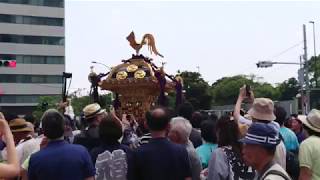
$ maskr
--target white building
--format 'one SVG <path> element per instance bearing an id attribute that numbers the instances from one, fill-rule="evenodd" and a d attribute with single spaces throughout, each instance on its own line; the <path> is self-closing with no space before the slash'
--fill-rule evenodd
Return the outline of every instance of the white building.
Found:
<path id="1" fill-rule="evenodd" d="M 62 84 L 62 74 L 65 70 L 65 45 L 64 6 L 64 0 L 0 0 L 0 60 L 16 60 L 17 64 L 16 68 L 10 68 L 0 67 L 0 111 L 10 111 L 14 113 L 21 114 L 30 113 L 37 103 L 40 96 L 51 95 L 57 95 L 61 94 Z"/>

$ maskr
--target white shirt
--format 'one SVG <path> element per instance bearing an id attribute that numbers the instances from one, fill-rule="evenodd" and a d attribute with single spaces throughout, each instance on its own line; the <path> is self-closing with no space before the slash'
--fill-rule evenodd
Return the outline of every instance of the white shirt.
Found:
<path id="1" fill-rule="evenodd" d="M 40 142 L 42 142 L 34 138 L 32 138 L 28 140 L 20 143 L 16 146 L 17 155 L 19 160 L 20 166 L 31 154 L 40 150 Z M 6 148 L 1 152 L 3 159 L 3 160 L 7 160 L 7 152 Z"/>
<path id="2" fill-rule="evenodd" d="M 275 153 L 274 158 L 273 160 L 277 163 L 284 169 L 286 169 L 286 149 L 284 144 L 283 141 L 279 141 L 281 142 L 277 145 Z"/>

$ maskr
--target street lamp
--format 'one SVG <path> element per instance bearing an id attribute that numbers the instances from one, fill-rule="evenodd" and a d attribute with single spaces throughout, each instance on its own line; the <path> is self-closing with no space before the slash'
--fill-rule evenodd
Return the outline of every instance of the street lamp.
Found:
<path id="1" fill-rule="evenodd" d="M 298 71 L 298 77 L 299 83 L 301 86 L 301 105 L 303 113 L 304 114 L 306 113 L 306 109 L 302 106 L 304 106 L 303 91 L 303 86 L 305 83 L 304 79 L 304 75 L 308 76 L 308 73 L 305 74 L 305 71 L 306 73 L 302 60 L 300 55 L 300 63 L 292 62 L 282 62 L 264 61 L 259 61 L 257 64 L 256 62 L 257 68 L 265 68 L 272 67 L 273 64 L 277 64 L 300 65 L 300 69 Z M 306 89 L 308 86 L 308 82 L 306 82 Z"/>
<path id="2" fill-rule="evenodd" d="M 256 62 L 257 68 L 265 68 L 272 67 L 273 64 L 290 64 L 297 65 L 301 65 L 301 63 L 289 62 L 281 62 L 265 61 L 259 61 L 257 64 Z"/>
<path id="3" fill-rule="evenodd" d="M 313 33 L 314 47 L 314 55 L 316 58 L 316 43 L 315 30 L 315 22 L 313 21 L 309 21 L 309 23 L 313 24 Z"/>
<path id="4" fill-rule="evenodd" d="M 318 67 L 317 66 L 317 60 L 316 56 L 317 58 L 316 49 L 316 44 L 315 29 L 315 22 L 313 21 L 309 21 L 309 23 L 313 24 L 313 33 L 314 47 L 314 53 L 315 63 L 315 67 Z M 317 78 L 318 74 L 317 71 L 316 73 L 317 69 L 318 68 L 315 68 L 315 78 L 317 88 L 318 86 L 318 76 Z"/>
<path id="5" fill-rule="evenodd" d="M 91 63 L 98 64 L 105 66 L 107 69 L 111 70 L 112 68 L 102 63 L 96 61 L 92 61 Z"/>

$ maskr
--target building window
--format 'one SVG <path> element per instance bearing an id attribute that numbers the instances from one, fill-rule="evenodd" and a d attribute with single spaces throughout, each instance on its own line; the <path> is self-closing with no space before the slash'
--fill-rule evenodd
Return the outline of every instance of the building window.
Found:
<path id="1" fill-rule="evenodd" d="M 65 62 L 65 57 L 63 56 L 43 56 L 25 55 L 14 55 L 4 54 L 0 54 L 0 60 L 16 60 L 17 64 L 64 64 Z"/>
<path id="2" fill-rule="evenodd" d="M 54 84 L 61 84 L 62 82 L 62 76 L 58 75 L 30 75 L 12 74 L 0 74 L 0 83 L 30 83 Z"/>
<path id="3" fill-rule="evenodd" d="M 42 36 L 30 36 L 16 35 L 4 34 L 0 34 L 0 42 L 9 43 L 13 43 L 32 44 L 36 44 L 55 45 L 64 45 L 64 37 L 60 37 Z"/>
<path id="4" fill-rule="evenodd" d="M 33 5 L 37 6 L 41 6 L 56 7 L 64 7 L 64 0 L 0 0 L 0 2 L 6 3 L 19 4 Z"/>
<path id="5" fill-rule="evenodd" d="M 64 19 L 62 18 L 58 18 L 40 17 L 26 16 L 16 15 L 12 15 L 0 14 L 0 22 L 3 23 L 7 23 L 26 24 L 38 25 L 57 26 L 63 26 L 64 24 Z"/>
<path id="6" fill-rule="evenodd" d="M 1 96 L 0 97 L 0 103 L 38 103 L 39 101 L 39 99 L 41 95 L 3 95 Z"/>

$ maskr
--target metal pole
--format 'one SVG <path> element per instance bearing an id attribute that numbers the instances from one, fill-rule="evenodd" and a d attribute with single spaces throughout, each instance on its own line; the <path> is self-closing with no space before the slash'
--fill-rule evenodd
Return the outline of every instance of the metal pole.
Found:
<path id="1" fill-rule="evenodd" d="M 316 87 L 318 87 L 318 79 L 317 64 L 318 64 L 317 60 L 316 56 L 317 58 L 316 48 L 316 44 L 315 29 L 315 22 L 313 21 L 309 21 L 309 23 L 313 24 L 313 36 L 314 46 L 314 50 L 315 66 L 315 73 L 314 71 L 315 75 L 313 76 L 315 76 Z"/>
<path id="2" fill-rule="evenodd" d="M 307 48 L 306 31 L 306 26 L 307 25 L 303 24 L 303 30 L 304 46 L 304 68 L 305 72 L 306 88 L 306 112 L 307 114 L 310 110 L 310 95 L 309 78 L 308 74 L 309 72 L 308 58 L 307 53 Z"/>
<path id="3" fill-rule="evenodd" d="M 315 22 L 313 21 L 311 21 L 309 22 L 313 24 L 313 33 L 314 47 L 314 56 L 316 57 L 317 56 L 316 49 L 316 43 L 315 30 Z"/>
<path id="4" fill-rule="evenodd" d="M 290 65 L 288 64 L 296 65 L 300 65 L 301 63 L 287 62 L 270 62 L 273 64 L 285 64 Z"/>
<path id="5" fill-rule="evenodd" d="M 303 60 L 301 55 L 300 57 L 300 69 L 303 70 L 302 72 L 303 72 L 302 74 L 302 78 L 299 78 L 300 82 L 301 80 L 300 84 L 301 88 L 300 87 L 301 100 L 301 104 L 302 114 L 305 115 L 306 113 L 306 111 L 304 101 L 304 96 L 305 98 L 304 93 L 304 86 L 303 88 L 304 82 L 304 73 L 303 71 L 304 71 L 303 66 Z"/>

